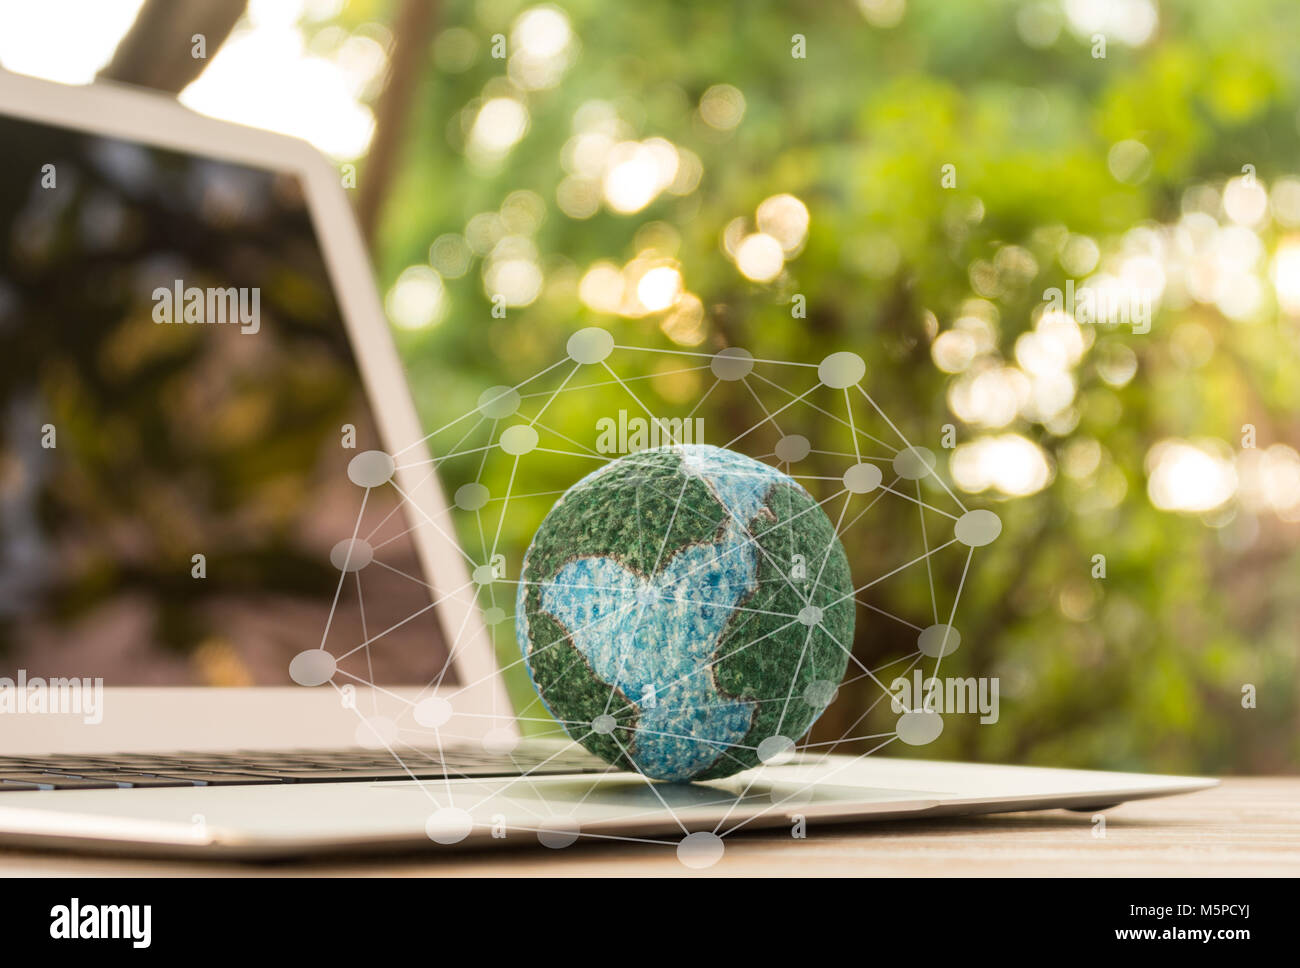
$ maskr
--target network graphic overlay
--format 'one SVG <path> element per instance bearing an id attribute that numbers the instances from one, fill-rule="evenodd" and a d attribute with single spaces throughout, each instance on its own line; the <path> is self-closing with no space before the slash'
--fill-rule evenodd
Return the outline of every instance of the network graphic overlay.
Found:
<path id="1" fill-rule="evenodd" d="M 995 541 L 1003 526 L 994 511 L 968 508 L 938 472 L 935 453 L 910 441 L 868 392 L 864 359 L 845 350 L 817 362 L 758 359 L 737 346 L 713 353 L 619 345 L 607 330 L 589 327 L 572 334 L 564 357 L 516 385 L 485 388 L 476 407 L 392 454 L 370 450 L 353 457 L 347 474 L 358 490 L 358 512 L 352 536 L 342 536 L 329 555 L 340 576 L 333 601 L 354 593 L 365 611 L 362 574 L 367 567 L 385 567 L 379 526 L 362 532 L 365 505 L 373 488 L 393 488 L 410 512 L 411 528 L 431 527 L 462 555 L 469 580 L 459 588 L 432 588 L 430 609 L 455 596 L 470 596 L 496 642 L 500 669 L 470 682 L 443 683 L 448 670 L 473 637 L 468 621 L 449 631 L 450 662 L 416 699 L 399 697 L 364 677 L 337 668 L 339 659 L 382 646 L 387 629 L 363 629 L 364 640 L 328 650 L 329 621 L 318 648 L 297 655 L 289 675 L 303 686 L 331 685 L 345 697 L 368 687 L 410 708 L 395 721 L 345 699 L 340 705 L 356 715 L 359 744 L 388 751 L 430 799 L 429 837 L 446 845 L 465 839 L 492 809 L 491 800 L 512 792 L 510 808 L 535 814 L 535 824 L 510 823 L 508 832 L 531 834 L 555 849 L 585 838 L 646 842 L 672 847 L 687 868 L 707 868 L 722 858 L 724 837 L 762 818 L 785 817 L 812 797 L 814 783 L 767 784 L 770 774 L 797 758 L 804 765 L 849 742 L 869 747 L 855 757 L 836 756 L 814 782 L 826 782 L 855 762 L 895 743 L 919 747 L 935 741 L 944 727 L 935 692 L 922 692 L 901 710 L 886 681 L 920 671 L 937 681 L 943 660 L 962 644 L 955 617 L 977 549 Z M 588 722 L 559 721 L 546 714 L 538 695 L 517 710 L 492 708 L 493 726 L 471 740 L 489 754 L 513 756 L 520 735 L 553 741 L 541 761 L 531 756 L 516 775 L 496 781 L 487 794 L 443 779 L 417 779 L 409 764 L 428 763 L 428 750 L 453 753 L 471 742 L 444 729 L 458 713 L 457 696 L 526 662 L 515 643 L 515 602 L 521 599 L 519 562 L 506 562 L 499 549 L 514 514 L 537 522 L 569 486 L 601 466 L 651 445 L 701 444 L 697 415 L 706 399 L 727 382 L 745 389 L 763 415 L 754 424 L 708 444 L 743 453 L 790 476 L 808 491 L 833 525 L 853 567 L 851 598 L 872 620 L 906 627 L 915 649 L 872 668 L 852 654 L 853 642 L 836 638 L 811 603 L 819 588 L 821 559 L 799 562 L 801 607 L 776 617 L 777 629 L 806 628 L 803 648 L 816 635 L 845 654 L 848 665 L 843 682 L 817 680 L 790 695 L 753 697 L 755 701 L 828 707 L 841 685 L 869 681 L 879 692 L 836 740 L 819 742 L 775 733 L 751 747 L 761 765 L 705 787 L 723 807 L 721 820 L 702 826 L 689 815 L 702 801 L 677 786 L 610 766 L 608 773 L 643 785 L 646 818 L 670 817 L 677 830 L 669 835 L 628 836 L 584 827 L 574 816 L 603 779 L 598 773 L 582 798 L 549 803 L 536 771 L 581 751 L 579 742 L 594 733 L 619 741 L 620 724 L 613 686 L 605 711 Z M 646 407 L 643 376 L 620 376 L 618 363 L 648 353 L 672 362 L 657 373 L 690 373 L 703 390 L 670 421 Z M 869 539 L 872 514 L 905 515 L 917 522 L 916 551 L 876 574 L 859 575 L 855 545 Z M 617 446 L 610 447 L 613 420 L 584 440 L 558 432 L 548 415 L 599 390 L 622 398 Z M 882 582 L 924 572 L 930 606 L 925 616 L 896 615 L 863 597 Z M 431 478 L 455 468 L 462 483 L 445 513 L 430 515 L 394 478 L 398 467 Z M 816 421 L 848 434 L 852 449 L 831 450 L 781 428 L 810 408 Z M 932 560 L 945 552 L 963 560 L 956 589 L 937 588 Z M 892 732 L 862 734 L 862 723 L 883 700 L 898 714 Z M 634 623 L 646 600 L 630 590 L 627 603 L 598 621 Z M 800 473 L 810 453 L 841 470 L 838 475 Z M 505 492 L 489 491 L 487 469 L 504 461 Z M 715 654 L 684 675 L 706 675 L 720 657 Z M 458 543 L 454 515 L 469 523 Z M 642 437 L 623 440 L 635 419 Z M 625 811 L 618 816 L 624 825 L 637 818 Z M 534 641 L 534 651 L 557 644 Z M 536 490 L 536 480 L 558 485 Z M 670 739 L 704 742 L 686 734 Z"/>

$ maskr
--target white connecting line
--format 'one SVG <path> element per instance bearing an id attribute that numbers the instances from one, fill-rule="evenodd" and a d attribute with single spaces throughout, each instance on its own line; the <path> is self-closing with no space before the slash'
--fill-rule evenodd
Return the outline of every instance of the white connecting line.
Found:
<path id="1" fill-rule="evenodd" d="M 734 647 L 724 654 L 716 653 L 684 675 L 656 686 L 656 698 L 660 703 L 686 681 L 698 675 L 712 676 L 719 664 L 799 625 L 805 606 L 815 605 L 822 613 L 845 602 L 874 612 L 921 634 L 927 629 L 860 597 L 866 590 L 924 561 L 934 630 L 939 627 L 940 610 L 932 558 L 954 544 L 965 544 L 969 547 L 934 662 L 934 679 L 944 656 L 976 546 L 988 543 L 977 529 L 967 528 L 966 540 L 961 539 L 962 525 L 971 513 L 937 472 L 933 453 L 913 445 L 856 379 L 844 382 L 825 366 L 833 357 L 821 364 L 758 359 L 733 351 L 731 355 L 616 345 L 609 339 L 604 355 L 577 352 L 554 363 L 512 387 L 498 387 L 484 394 L 477 406 L 392 455 L 395 469 L 408 469 L 422 464 L 430 468 L 420 487 L 441 468 L 470 458 L 476 499 L 460 501 L 467 484 L 457 494 L 457 506 L 469 517 L 467 522 L 478 534 L 480 555 L 476 560 L 452 537 L 450 520 L 437 521 L 392 478 L 387 481 L 399 497 L 396 505 L 362 540 L 373 553 L 419 527 L 430 526 L 464 558 L 475 579 L 443 594 L 423 580 L 374 557 L 370 562 L 432 592 L 431 602 L 374 634 L 368 633 L 360 570 L 354 568 L 356 597 L 362 618 L 362 641 L 335 654 L 335 674 L 372 689 L 372 696 L 382 692 L 396 703 L 414 707 L 429 690 L 437 691 L 472 638 L 468 632 L 470 609 L 448 648 L 440 671 L 413 700 L 375 686 L 372 647 L 402 625 L 473 588 L 474 603 L 493 615 L 492 628 L 513 628 L 512 618 L 497 604 L 496 585 L 500 584 L 516 592 L 526 583 L 495 574 L 485 580 L 483 568 L 492 569 L 504 536 L 508 511 L 522 502 L 541 500 L 547 508 L 563 490 L 543 489 L 522 493 L 516 491 L 517 479 L 528 480 L 526 472 L 521 473 L 521 460 L 529 454 L 545 454 L 553 466 L 559 458 L 606 463 L 618 459 L 635 468 L 636 457 L 607 454 L 559 432 L 541 419 L 557 400 L 577 394 L 620 389 L 651 422 L 659 419 L 630 384 L 670 377 L 693 379 L 712 369 L 715 378 L 700 395 L 682 422 L 693 418 L 703 404 L 725 382 L 739 382 L 756 404 L 763 417 L 722 445 L 729 448 L 768 429 L 787 442 L 769 453 L 780 471 L 829 493 L 809 506 L 780 520 L 771 529 L 754 534 L 724 502 L 723 507 L 749 541 L 691 570 L 678 581 L 683 584 L 698 567 L 717 567 L 719 558 L 741 549 L 756 549 L 775 576 L 765 581 L 782 581 L 793 591 L 801 611 L 791 614 L 737 604 L 732 606 L 675 595 L 670 601 L 693 606 L 727 607 L 744 617 L 728 632 Z M 860 671 L 842 684 L 871 681 L 881 692 L 837 739 L 811 742 L 805 737 L 771 737 L 789 741 L 779 757 L 768 761 L 774 764 L 787 761 L 791 753 L 821 751 L 849 743 L 880 741 L 865 753 L 847 760 L 780 800 L 751 796 L 752 787 L 763 781 L 765 771 L 760 765 L 737 793 L 725 792 L 730 801 L 720 821 L 703 827 L 675 809 L 658 782 L 636 770 L 659 805 L 685 837 L 686 841 L 619 836 L 595 830 L 583 831 L 572 817 L 564 817 L 557 828 L 554 815 L 544 817 L 515 797 L 511 802 L 537 818 L 538 826 L 515 826 L 511 829 L 536 832 L 544 840 L 566 835 L 674 846 L 682 857 L 685 848 L 721 853 L 720 839 L 788 803 L 796 803 L 807 790 L 899 738 L 912 742 L 900 730 L 851 736 L 883 698 L 894 695 L 877 674 L 908 659 L 905 674 L 928 657 L 920 648 L 871 668 L 852 653 L 852 642 L 842 642 L 819 620 L 803 623 L 808 626 L 790 680 L 790 692 L 781 696 L 736 698 L 753 704 L 755 715 L 762 704 L 781 703 L 775 733 L 779 734 L 793 701 L 808 701 L 797 693 L 801 674 L 814 642 L 832 646 Z M 853 543 L 855 527 L 875 505 L 885 498 L 897 498 L 902 507 L 916 507 L 920 528 L 919 555 L 843 593 L 822 583 L 836 543 Z M 854 461 L 860 470 L 866 462 L 892 463 L 896 477 L 887 485 L 877 472 L 874 486 L 851 487 L 847 472 L 843 479 L 824 475 L 793 475 L 793 465 L 803 458 L 791 459 L 789 440 L 777 417 L 798 412 L 802 406 L 849 433 L 852 450 L 813 449 L 803 437 L 798 451 L 825 459 Z M 455 807 L 456 786 L 450 782 L 457 774 L 449 769 L 441 780 L 419 780 L 402 757 L 429 760 L 429 753 L 401 737 L 424 738 L 431 732 L 441 763 L 444 734 L 437 728 L 407 728 L 377 716 L 368 719 L 353 703 L 351 707 L 359 720 L 359 735 L 368 730 L 376 745 L 384 747 L 407 774 L 420 785 L 436 809 L 430 828 L 433 837 L 434 820 L 468 823 L 469 814 Z M 770 532 L 788 536 L 794 549 L 794 521 L 803 514 L 821 513 L 823 507 L 842 498 L 831 541 L 824 548 L 810 587 L 798 584 L 782 564 L 774 560 L 758 539 Z M 730 744 L 711 739 L 628 725 L 617 721 L 617 716 L 637 710 L 639 698 L 626 696 L 616 704 L 626 654 L 619 653 L 619 672 L 611 683 L 604 710 L 617 724 L 605 734 L 617 745 L 625 762 L 635 767 L 637 733 L 704 744 L 717 749 L 720 757 L 731 758 L 731 750 L 744 750 L 762 755 L 762 746 Z M 539 654 L 567 642 L 573 642 L 578 633 L 608 624 L 612 629 L 631 622 L 638 627 L 646 604 L 625 588 L 628 599 L 582 628 L 568 629 L 555 641 L 533 644 L 528 655 L 497 665 L 494 670 L 473 681 L 456 684 L 450 691 L 440 693 L 453 708 L 457 697 L 491 679 L 534 661 Z M 546 805 L 545 784 L 535 784 L 536 774 L 555 758 L 571 753 L 594 734 L 593 724 L 528 715 L 542 697 L 536 695 L 513 717 L 517 723 L 561 726 L 571 741 L 546 759 L 496 783 L 487 799 L 505 796 L 516 784 L 527 784 L 537 801 Z M 623 378 L 605 359 L 612 350 L 633 353 L 658 353 L 702 360 L 699 365 Z M 321 641 L 321 650 L 327 650 L 331 629 L 372 487 L 366 486 Z M 659 495 L 673 505 L 659 539 L 653 574 L 658 574 L 671 550 L 666 547 L 679 513 L 684 510 L 685 480 L 678 495 Z M 482 483 L 489 458 L 500 453 L 512 457 L 504 496 L 494 498 Z M 792 368 L 803 378 L 811 368 L 819 375 L 819 381 L 799 392 L 755 371 L 757 365 Z M 885 424 L 902 446 L 896 446 L 866 431 L 854 411 L 852 389 L 856 389 L 873 413 Z M 449 447 L 428 460 L 397 461 L 419 444 L 431 442 L 453 429 L 459 435 Z M 410 506 L 419 521 L 377 543 L 370 542 L 400 510 Z M 814 403 L 810 398 L 823 386 L 842 390 L 843 416 Z M 746 642 L 740 632 L 759 615 L 787 621 Z M 954 512 L 934 505 L 925 495 L 921 482 L 931 479 L 958 510 Z M 953 525 L 954 537 L 932 543 L 927 513 Z M 365 652 L 366 672 L 364 676 L 337 668 L 337 664 L 359 651 Z M 519 391 L 534 384 L 570 363 L 560 383 L 549 390 Z M 593 779 L 579 801 L 565 800 L 566 810 L 577 809 L 600 785 L 603 776 Z M 636 489 L 638 542 L 643 543 L 640 482 Z M 759 388 L 778 391 L 783 397 L 770 407 L 759 393 Z M 583 369 L 593 369 L 601 374 L 595 382 L 573 382 Z M 886 457 L 863 456 L 865 441 L 888 452 Z M 457 716 L 501 720 L 500 714 L 456 712 Z M 590 667 L 573 660 L 560 677 L 581 669 L 590 674 Z M 938 715 L 928 707 L 907 711 L 899 721 L 916 714 Z M 906 478 L 914 481 L 915 495 L 898 488 Z M 485 522 L 484 510 L 496 504 L 495 522 Z M 499 431 L 504 420 L 516 416 L 522 423 Z M 659 815 L 653 810 L 643 814 L 625 813 L 625 820 Z M 526 427 L 507 444 L 506 434 L 520 427 Z M 743 807 L 744 817 L 727 826 L 736 811 Z M 519 412 L 524 405 L 536 406 L 530 417 Z M 583 477 L 592 467 L 584 462 L 576 474 Z M 538 521 L 542 514 L 532 513 L 528 519 Z M 540 730 L 532 726 L 526 732 L 536 735 Z M 695 703 L 691 710 L 711 707 Z M 331 678 L 331 685 L 341 692 L 341 687 Z M 554 480 L 552 472 L 541 479 Z M 713 837 L 717 844 L 704 842 Z"/>

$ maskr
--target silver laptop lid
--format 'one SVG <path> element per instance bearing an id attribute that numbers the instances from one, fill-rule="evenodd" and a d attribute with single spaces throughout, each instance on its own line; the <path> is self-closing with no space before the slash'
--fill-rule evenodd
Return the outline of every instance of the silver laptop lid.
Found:
<path id="1" fill-rule="evenodd" d="M 334 173 L 296 141 L 204 119 L 153 96 L 115 90 L 68 88 L 2 75 L 0 90 L 0 370 L 0 680 L 100 679 L 108 687 L 279 687 L 244 699 L 267 707 L 257 735 L 289 739 L 293 720 L 342 738 L 356 727 L 341 686 L 385 685 L 391 698 L 431 686 L 466 694 L 463 710 L 482 706 L 477 684 L 493 672 L 452 560 L 457 557 L 431 464 L 397 475 L 391 485 L 362 479 L 353 460 L 368 451 L 409 447 L 420 439 L 365 265 L 338 265 L 360 248 Z M 323 648 L 338 659 L 333 694 L 306 699 L 288 673 L 295 654 Z M 216 709 L 197 740 L 221 745 L 232 718 Z M 118 723 L 137 719 L 140 693 L 118 707 Z M 85 117 L 104 98 L 114 110 Z M 390 719 L 409 713 L 409 703 L 397 702 Z"/>

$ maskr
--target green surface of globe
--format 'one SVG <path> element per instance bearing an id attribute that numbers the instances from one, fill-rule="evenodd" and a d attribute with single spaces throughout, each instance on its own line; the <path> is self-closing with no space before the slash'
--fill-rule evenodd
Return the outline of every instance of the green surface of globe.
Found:
<path id="1" fill-rule="evenodd" d="M 707 445 L 679 445 L 638 452 L 613 460 L 572 486 L 548 513 L 525 556 L 516 612 L 519 642 L 533 683 L 545 705 L 574 739 L 612 764 L 658 779 L 677 781 L 712 779 L 785 758 L 833 698 L 852 645 L 855 608 L 849 565 L 834 528 L 815 500 L 792 477 L 739 453 Z"/>

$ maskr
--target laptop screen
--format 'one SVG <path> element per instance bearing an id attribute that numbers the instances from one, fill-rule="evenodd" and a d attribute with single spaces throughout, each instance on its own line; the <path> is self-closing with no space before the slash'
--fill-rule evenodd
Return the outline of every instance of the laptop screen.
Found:
<path id="1" fill-rule="evenodd" d="M 444 673 L 447 648 L 409 529 L 413 526 L 391 484 L 366 491 L 347 477 L 351 458 L 380 444 L 301 186 L 295 176 L 0 116 L 0 613 L 0 675 L 102 677 L 106 685 L 288 685 L 292 656 L 322 646 L 339 658 L 340 682 L 425 683 Z M 374 552 L 364 567 L 330 558 L 339 541 L 349 548 L 354 530 Z"/>

